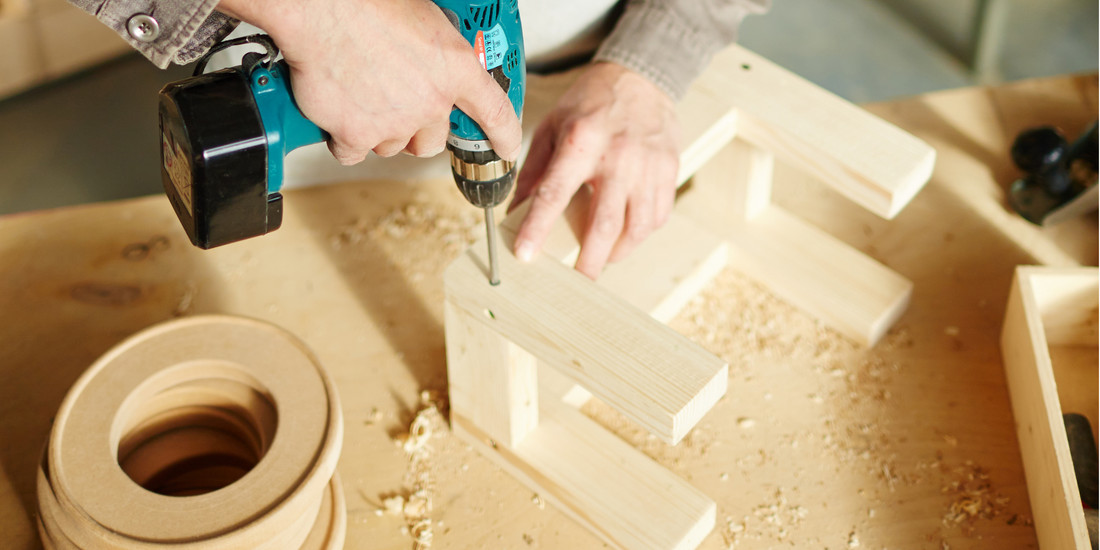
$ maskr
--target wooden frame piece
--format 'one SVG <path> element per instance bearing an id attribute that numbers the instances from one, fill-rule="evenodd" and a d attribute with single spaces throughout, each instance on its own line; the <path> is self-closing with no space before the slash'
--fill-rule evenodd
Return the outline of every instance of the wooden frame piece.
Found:
<path id="1" fill-rule="evenodd" d="M 679 201 L 676 210 L 729 241 L 731 261 L 741 270 L 766 286 L 776 294 L 836 330 L 864 345 L 874 346 L 907 309 L 913 286 L 909 280 L 845 243 L 770 202 L 772 156 L 758 147 L 738 138 L 729 144 L 695 175 L 692 190 Z"/>
<path id="2" fill-rule="evenodd" d="M 911 283 L 841 242 L 771 204 L 772 148 L 880 215 L 893 217 L 927 180 L 934 157 L 932 149 L 919 140 L 735 46 L 720 56 L 677 109 L 686 138 L 680 161 L 679 183 L 696 174 L 694 184 L 683 192 L 668 223 L 638 247 L 628 260 L 609 266 L 595 284 L 567 266 L 576 260 L 591 197 L 581 190 L 551 230 L 540 256 L 528 264 L 517 261 L 511 248 L 529 204 L 517 208 L 499 225 L 501 285 L 489 286 L 485 240 L 472 245 L 445 272 L 445 326 L 453 429 L 457 435 L 609 544 L 617 548 L 657 550 L 695 548 L 715 525 L 715 504 L 701 492 L 575 410 L 594 395 L 667 443 L 676 444 L 725 393 L 729 366 L 664 325 L 733 258 L 787 299 L 861 342 L 873 344 L 905 308 Z M 734 84 L 743 69 L 730 64 L 749 58 L 753 71 L 750 85 Z M 538 113 L 552 94 L 535 90 L 531 112 Z M 748 126 L 753 144 L 734 138 Z M 770 99 L 780 86 L 782 101 Z"/>
<path id="3" fill-rule="evenodd" d="M 1062 413 L 1077 412 L 1088 417 L 1095 433 L 1097 426 L 1097 305 L 1100 298 L 1100 270 L 1094 267 L 1060 268 L 1022 266 L 1017 268 L 1005 315 L 1001 347 L 1037 536 L 1041 548 L 1072 548 L 1087 550 L 1090 544 L 1063 420 Z"/>

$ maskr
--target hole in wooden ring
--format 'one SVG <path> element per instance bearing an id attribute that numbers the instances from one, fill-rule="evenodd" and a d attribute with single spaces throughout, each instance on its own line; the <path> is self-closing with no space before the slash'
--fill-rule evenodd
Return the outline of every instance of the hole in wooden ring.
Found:
<path id="1" fill-rule="evenodd" d="M 277 413 L 269 392 L 252 378 L 211 376 L 208 370 L 201 377 L 176 383 L 121 411 L 117 422 L 123 426 L 116 453 L 120 467 L 134 482 L 148 490 L 162 495 L 183 497 L 210 493 L 234 483 L 254 468 L 270 448 L 277 425 Z"/>

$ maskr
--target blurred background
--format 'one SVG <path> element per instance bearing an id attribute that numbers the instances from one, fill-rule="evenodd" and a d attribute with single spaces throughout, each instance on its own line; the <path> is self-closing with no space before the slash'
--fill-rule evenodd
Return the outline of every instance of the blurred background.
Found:
<path id="1" fill-rule="evenodd" d="M 0 0 L 0 214 L 10 213 L 161 193 L 156 94 L 165 83 L 190 76 L 192 66 L 158 70 L 92 17 L 60 0 Z M 743 25 L 739 43 L 852 102 L 867 103 L 957 87 L 1098 70 L 1098 2 L 1094 0 L 775 0 L 770 14 L 749 18 Z"/>

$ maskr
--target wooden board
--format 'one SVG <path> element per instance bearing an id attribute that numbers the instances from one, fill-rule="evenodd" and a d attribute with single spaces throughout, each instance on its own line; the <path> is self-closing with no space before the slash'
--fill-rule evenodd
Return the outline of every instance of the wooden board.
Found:
<path id="1" fill-rule="evenodd" d="M 1096 76 L 1087 76 L 954 91 L 867 107 L 937 147 L 938 163 L 932 181 L 893 222 L 887 222 L 779 161 L 772 201 L 915 282 L 910 308 L 878 350 L 864 351 L 845 339 L 828 341 L 848 352 L 810 351 L 825 329 L 750 283 L 723 273 L 703 295 L 728 298 L 712 311 L 694 303 L 672 323 L 686 332 L 700 316 L 698 342 L 732 360 L 728 395 L 680 446 L 670 449 L 589 405 L 582 409 L 717 503 L 717 526 L 699 548 L 722 550 L 734 539 L 728 523 L 750 518 L 736 548 L 753 550 L 771 547 L 845 548 L 852 532 L 864 548 L 936 549 L 1027 548 L 1037 544 L 1005 379 L 998 342 L 1013 270 L 1018 263 L 1096 264 L 1097 228 L 1095 215 L 1052 230 L 1018 224 L 1003 203 L 1004 176 L 1012 177 L 1005 145 L 1014 137 L 1004 130 L 1022 117 L 1087 123 L 1096 118 Z M 163 196 L 0 218 L 0 312 L 18 312 L 0 321 L 0 532 L 8 548 L 38 549 L 34 510 L 34 470 L 60 400 L 82 370 L 125 336 L 175 314 L 220 312 L 258 317 L 284 327 L 307 342 L 337 381 L 347 424 L 343 457 L 338 467 L 348 501 L 347 548 L 407 550 L 413 545 L 401 516 L 377 515 L 383 497 L 409 488 L 410 460 L 392 438 L 406 431 L 423 389 L 446 389 L 441 270 L 463 247 L 450 244 L 457 230 L 426 222 L 405 232 L 373 231 L 378 221 L 409 205 L 432 206 L 442 222 L 473 214 L 446 179 L 422 182 L 358 182 L 287 192 L 285 225 L 272 235 L 209 252 L 192 248 Z M 551 506 L 539 507 L 532 492 L 450 433 L 431 438 L 434 548 L 593 548 L 603 541 Z M 1010 499 L 996 518 L 976 520 L 969 536 L 942 520 L 954 497 L 944 492 L 968 460 L 984 469 L 998 494 Z M 807 515 L 782 538 L 756 507 L 780 506 L 779 489 L 789 508 L 803 507 Z M 900 481 L 890 483 L 881 468 L 885 463 Z M 755 427 L 741 428 L 739 418 L 755 419 Z M 1020 107 L 1001 107 L 1009 94 Z"/>
<path id="2" fill-rule="evenodd" d="M 738 138 L 724 149 L 692 179 L 692 189 L 677 201 L 676 212 L 728 241 L 733 265 L 794 305 L 847 336 L 867 346 L 875 346 L 908 307 L 913 285 L 910 281 L 861 252 L 770 202 L 773 165 L 772 157 Z"/>
<path id="3" fill-rule="evenodd" d="M 699 79 L 698 86 L 736 106 L 740 115 L 738 134 L 823 181 L 865 208 L 887 219 L 895 217 L 923 187 L 931 174 L 935 160 L 935 152 L 928 144 L 755 54 L 736 45 L 717 54 L 709 70 Z"/>
<path id="4" fill-rule="evenodd" d="M 477 242 L 448 267 L 444 279 L 448 303 L 467 314 L 467 319 L 482 323 L 538 358 L 538 362 L 552 367 L 606 401 L 671 445 L 679 442 L 726 391 L 728 365 L 618 298 L 552 257 L 541 256 L 529 263 L 519 262 L 511 252 L 514 235 L 502 229 L 498 261 L 502 283 L 496 286 L 487 285 L 487 250 L 484 242 Z"/>
<path id="5" fill-rule="evenodd" d="M 1017 270 L 1006 312 L 1001 344 L 1020 445 L 1039 542 L 1042 548 L 1072 548 L 1087 550 L 1090 545 L 1062 415 L 1071 412 L 1086 414 L 1095 430 L 1097 414 L 1097 346 L 1096 342 L 1098 290 L 1100 274 L 1095 268 L 1061 268 L 1021 267 Z"/>

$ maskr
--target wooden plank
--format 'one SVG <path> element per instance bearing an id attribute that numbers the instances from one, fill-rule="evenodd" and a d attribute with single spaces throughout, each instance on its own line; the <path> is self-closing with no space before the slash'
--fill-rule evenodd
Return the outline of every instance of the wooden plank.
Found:
<path id="1" fill-rule="evenodd" d="M 677 181 L 680 186 L 693 175 L 736 135 L 739 115 L 734 103 L 723 97 L 698 86 L 692 86 L 677 107 L 677 113 L 684 139 L 685 145 L 681 152 Z"/>
<path id="2" fill-rule="evenodd" d="M 607 289 L 631 305 L 663 323 L 667 323 L 729 263 L 728 244 L 677 212 L 673 212 L 667 225 L 655 232 L 625 260 L 608 265 L 596 284 Z M 579 407 L 588 401 L 592 394 L 581 386 L 569 383 L 557 394 L 563 402 Z"/>
<path id="3" fill-rule="evenodd" d="M 559 393 L 555 390 L 540 397 L 540 425 L 515 449 L 494 448 L 486 442 L 487 436 L 466 418 L 452 414 L 452 426 L 455 433 L 523 484 L 613 547 L 631 550 L 687 550 L 696 548 L 715 526 L 716 504 L 700 491 L 574 409 L 553 398 Z"/>
<path id="4" fill-rule="evenodd" d="M 696 173 L 689 191 L 697 200 L 706 204 L 708 208 L 722 213 L 728 224 L 735 224 L 751 220 L 759 216 L 771 203 L 772 181 L 774 170 L 774 157 L 771 153 L 741 139 L 735 139 L 717 152 L 713 158 Z"/>
<path id="5" fill-rule="evenodd" d="M 1089 543 L 1078 488 L 1074 474 L 1046 338 L 1042 324 L 1041 308 L 1035 294 L 1032 278 L 1039 268 L 1019 267 L 1016 272 L 1007 307 L 1001 338 L 1002 355 L 1017 429 L 1017 433 L 1038 540 L 1041 548 L 1069 548 L 1088 549 Z M 1089 277 L 1095 285 L 1098 277 L 1093 268 Z"/>
<path id="6" fill-rule="evenodd" d="M 737 132 L 739 136 L 770 151 L 833 187 L 850 199 L 882 217 L 892 219 L 924 185 L 931 175 L 936 155 L 934 150 L 925 142 L 739 46 L 734 45 L 720 52 L 695 85 L 737 106 L 740 113 Z"/>
<path id="7" fill-rule="evenodd" d="M 1096 277 L 1088 277 L 1090 269 L 1060 269 L 1047 268 L 1039 270 L 1029 270 L 1030 285 L 1034 294 L 1047 344 L 1051 346 L 1083 346 L 1096 347 L 1098 343 L 1097 330 L 1098 302 L 1100 302 Z"/>
<path id="8" fill-rule="evenodd" d="M 714 211 L 704 198 L 687 194 L 676 207 L 712 231 L 726 236 L 730 243 L 730 263 L 762 283 L 779 296 L 840 332 L 865 345 L 874 346 L 907 308 L 913 286 L 910 281 L 857 250 L 775 205 L 771 205 L 752 221 L 742 225 L 733 225 L 724 213 Z"/>
<path id="9" fill-rule="evenodd" d="M 493 439 L 496 444 L 513 447 L 523 440 L 538 424 L 537 362 L 533 356 L 489 327 L 472 319 L 469 313 L 458 309 L 449 302 L 444 305 L 446 347 L 450 402 L 452 411 L 471 420 Z"/>
<path id="10" fill-rule="evenodd" d="M 529 263 L 519 262 L 510 251 L 514 236 L 501 230 L 501 249 L 498 255 L 502 283 L 496 287 L 488 285 L 485 241 L 476 243 L 447 268 L 444 277 L 447 301 L 536 356 L 541 364 L 552 366 L 669 444 L 676 444 L 726 392 L 728 365 L 694 343 L 626 303 L 607 290 L 592 284 L 586 277 L 544 255 Z"/>
<path id="11" fill-rule="evenodd" d="M 681 214 L 674 212 L 665 227 L 655 232 L 628 257 L 620 262 L 609 264 L 596 283 L 636 308 L 649 314 L 662 323 L 667 323 L 727 265 L 729 256 L 726 243 Z"/>

